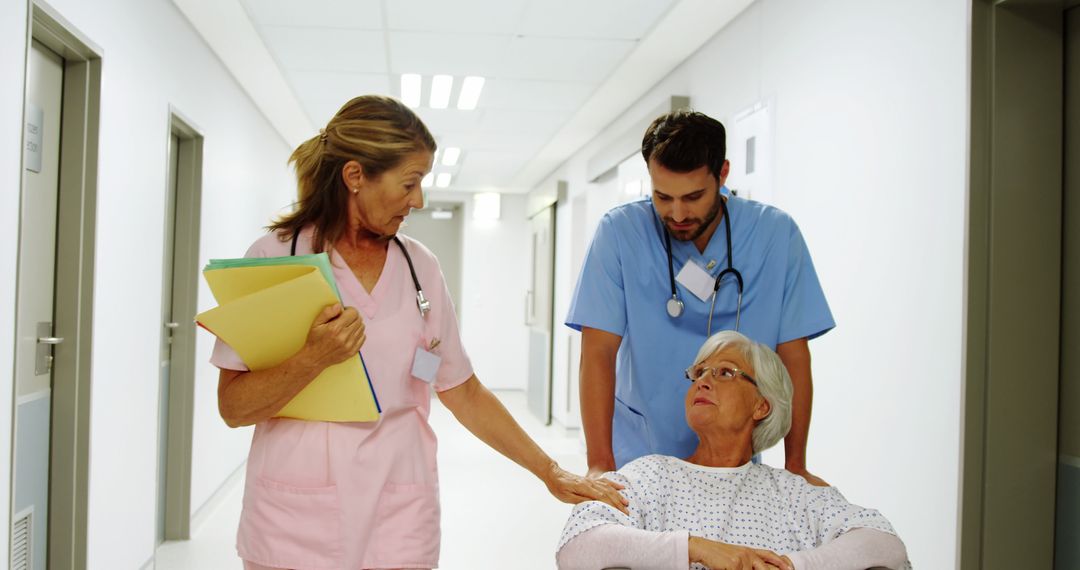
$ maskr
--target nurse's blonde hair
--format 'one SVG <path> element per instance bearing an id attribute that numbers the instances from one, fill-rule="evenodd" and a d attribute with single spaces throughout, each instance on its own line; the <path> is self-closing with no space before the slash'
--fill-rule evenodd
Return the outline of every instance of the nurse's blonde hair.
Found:
<path id="1" fill-rule="evenodd" d="M 437 147 L 433 136 L 418 116 L 403 103 L 390 97 L 375 95 L 364 95 L 350 100 L 339 110 L 319 134 L 300 144 L 291 155 L 289 161 L 295 168 L 298 182 L 298 199 L 295 210 L 272 223 L 267 229 L 277 232 L 282 241 L 287 241 L 307 226 L 313 226 L 312 246 L 315 253 L 324 251 L 346 232 L 349 192 L 342 179 L 342 169 L 347 162 L 355 161 L 360 164 L 366 177 L 375 178 L 397 166 L 409 155 L 422 150 L 434 152 Z"/>

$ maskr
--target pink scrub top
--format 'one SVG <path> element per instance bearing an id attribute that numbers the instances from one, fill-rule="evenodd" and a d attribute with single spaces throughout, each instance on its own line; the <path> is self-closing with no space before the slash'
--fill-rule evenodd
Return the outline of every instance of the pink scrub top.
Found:
<path id="1" fill-rule="evenodd" d="M 433 389 L 443 391 L 464 383 L 474 372 L 461 343 L 455 313 L 438 262 L 427 248 L 409 237 L 399 236 L 409 253 L 432 311 L 422 319 L 415 302 L 416 292 L 405 258 L 398 247 L 390 243 L 382 274 L 372 292 L 367 292 L 338 253 L 330 252 L 333 269 L 345 306 L 356 307 L 366 324 L 366 340 L 361 351 L 382 410 L 380 421 L 368 423 L 333 423 L 274 418 L 256 424 L 247 464 L 245 489 L 237 542 L 239 557 L 264 566 L 302 570 L 330 569 L 437 568 L 440 545 L 440 516 L 435 435 L 428 422 L 431 396 L 429 384 L 411 375 L 416 348 L 438 342 L 433 352 L 441 358 Z M 252 244 L 245 257 L 289 256 L 290 244 L 269 233 Z M 247 370 L 234 351 L 219 340 L 210 361 L 220 369 Z M 305 229 L 298 239 L 297 254 L 311 253 L 311 229 Z"/>

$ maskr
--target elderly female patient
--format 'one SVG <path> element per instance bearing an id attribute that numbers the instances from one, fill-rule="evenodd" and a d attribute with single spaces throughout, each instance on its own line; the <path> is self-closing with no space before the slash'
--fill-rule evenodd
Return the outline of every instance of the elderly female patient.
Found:
<path id="1" fill-rule="evenodd" d="M 688 568 L 733 569 L 864 569 L 872 567 L 909 568 L 904 546 L 887 520 L 879 512 L 850 504 L 835 488 L 810 486 L 803 478 L 780 469 L 751 463 L 751 456 L 776 444 L 790 428 L 792 385 L 783 363 L 772 350 L 736 332 L 726 331 L 713 335 L 704 343 L 687 375 L 692 383 L 685 399 L 687 422 L 700 438 L 699 446 L 687 460 L 657 454 L 640 458 L 606 477 L 625 486 L 622 493 L 630 502 L 628 516 L 598 501 L 579 504 L 573 511 L 560 541 L 557 559 L 560 569 L 630 568 L 635 570 Z"/>

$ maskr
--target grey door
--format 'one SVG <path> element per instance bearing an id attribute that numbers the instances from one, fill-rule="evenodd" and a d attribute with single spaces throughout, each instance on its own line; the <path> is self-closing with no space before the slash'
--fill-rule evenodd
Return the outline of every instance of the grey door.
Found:
<path id="1" fill-rule="evenodd" d="M 1059 453 L 1056 520 L 1055 567 L 1060 570 L 1080 568 L 1080 498 L 1080 8 L 1073 8 L 1066 13 L 1065 60 L 1065 110 L 1063 216 L 1061 349 L 1059 407 Z"/>
<path id="2" fill-rule="evenodd" d="M 527 294 L 526 319 L 529 326 L 529 344 L 527 398 L 530 411 L 546 425 L 551 422 L 552 380 L 552 339 L 553 317 L 555 208 L 553 204 L 530 218 L 532 263 L 530 289 Z"/>
<path id="3" fill-rule="evenodd" d="M 53 347 L 63 340 L 53 336 L 59 175 L 59 158 L 64 60 L 57 54 L 35 40 L 29 54 L 26 102 L 25 167 L 21 200 L 16 328 L 17 332 L 15 389 L 16 400 L 13 468 L 12 533 L 12 569 L 44 570 L 47 564 L 50 457 Z"/>
<path id="4" fill-rule="evenodd" d="M 177 175 L 179 163 L 179 137 L 171 133 L 168 148 L 168 183 L 166 195 L 165 228 L 165 239 L 163 253 L 163 266 L 161 319 L 162 325 L 159 358 L 159 379 L 158 472 L 157 497 L 156 543 L 160 544 L 166 540 L 165 528 L 166 524 L 168 472 L 168 446 L 170 399 L 170 375 L 172 368 L 172 353 L 173 333 L 179 326 L 179 319 L 174 320 L 173 309 L 174 255 L 176 224 Z"/>

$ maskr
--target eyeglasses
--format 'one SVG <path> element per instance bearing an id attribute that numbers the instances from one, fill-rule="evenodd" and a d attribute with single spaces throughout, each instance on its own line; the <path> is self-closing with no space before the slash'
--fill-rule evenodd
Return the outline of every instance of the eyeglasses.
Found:
<path id="1" fill-rule="evenodd" d="M 688 380 L 695 382 L 708 374 L 715 380 L 726 381 L 730 381 L 741 377 L 757 387 L 757 382 L 749 375 L 740 369 L 728 366 L 710 367 L 696 365 L 685 370 L 685 375 Z"/>

